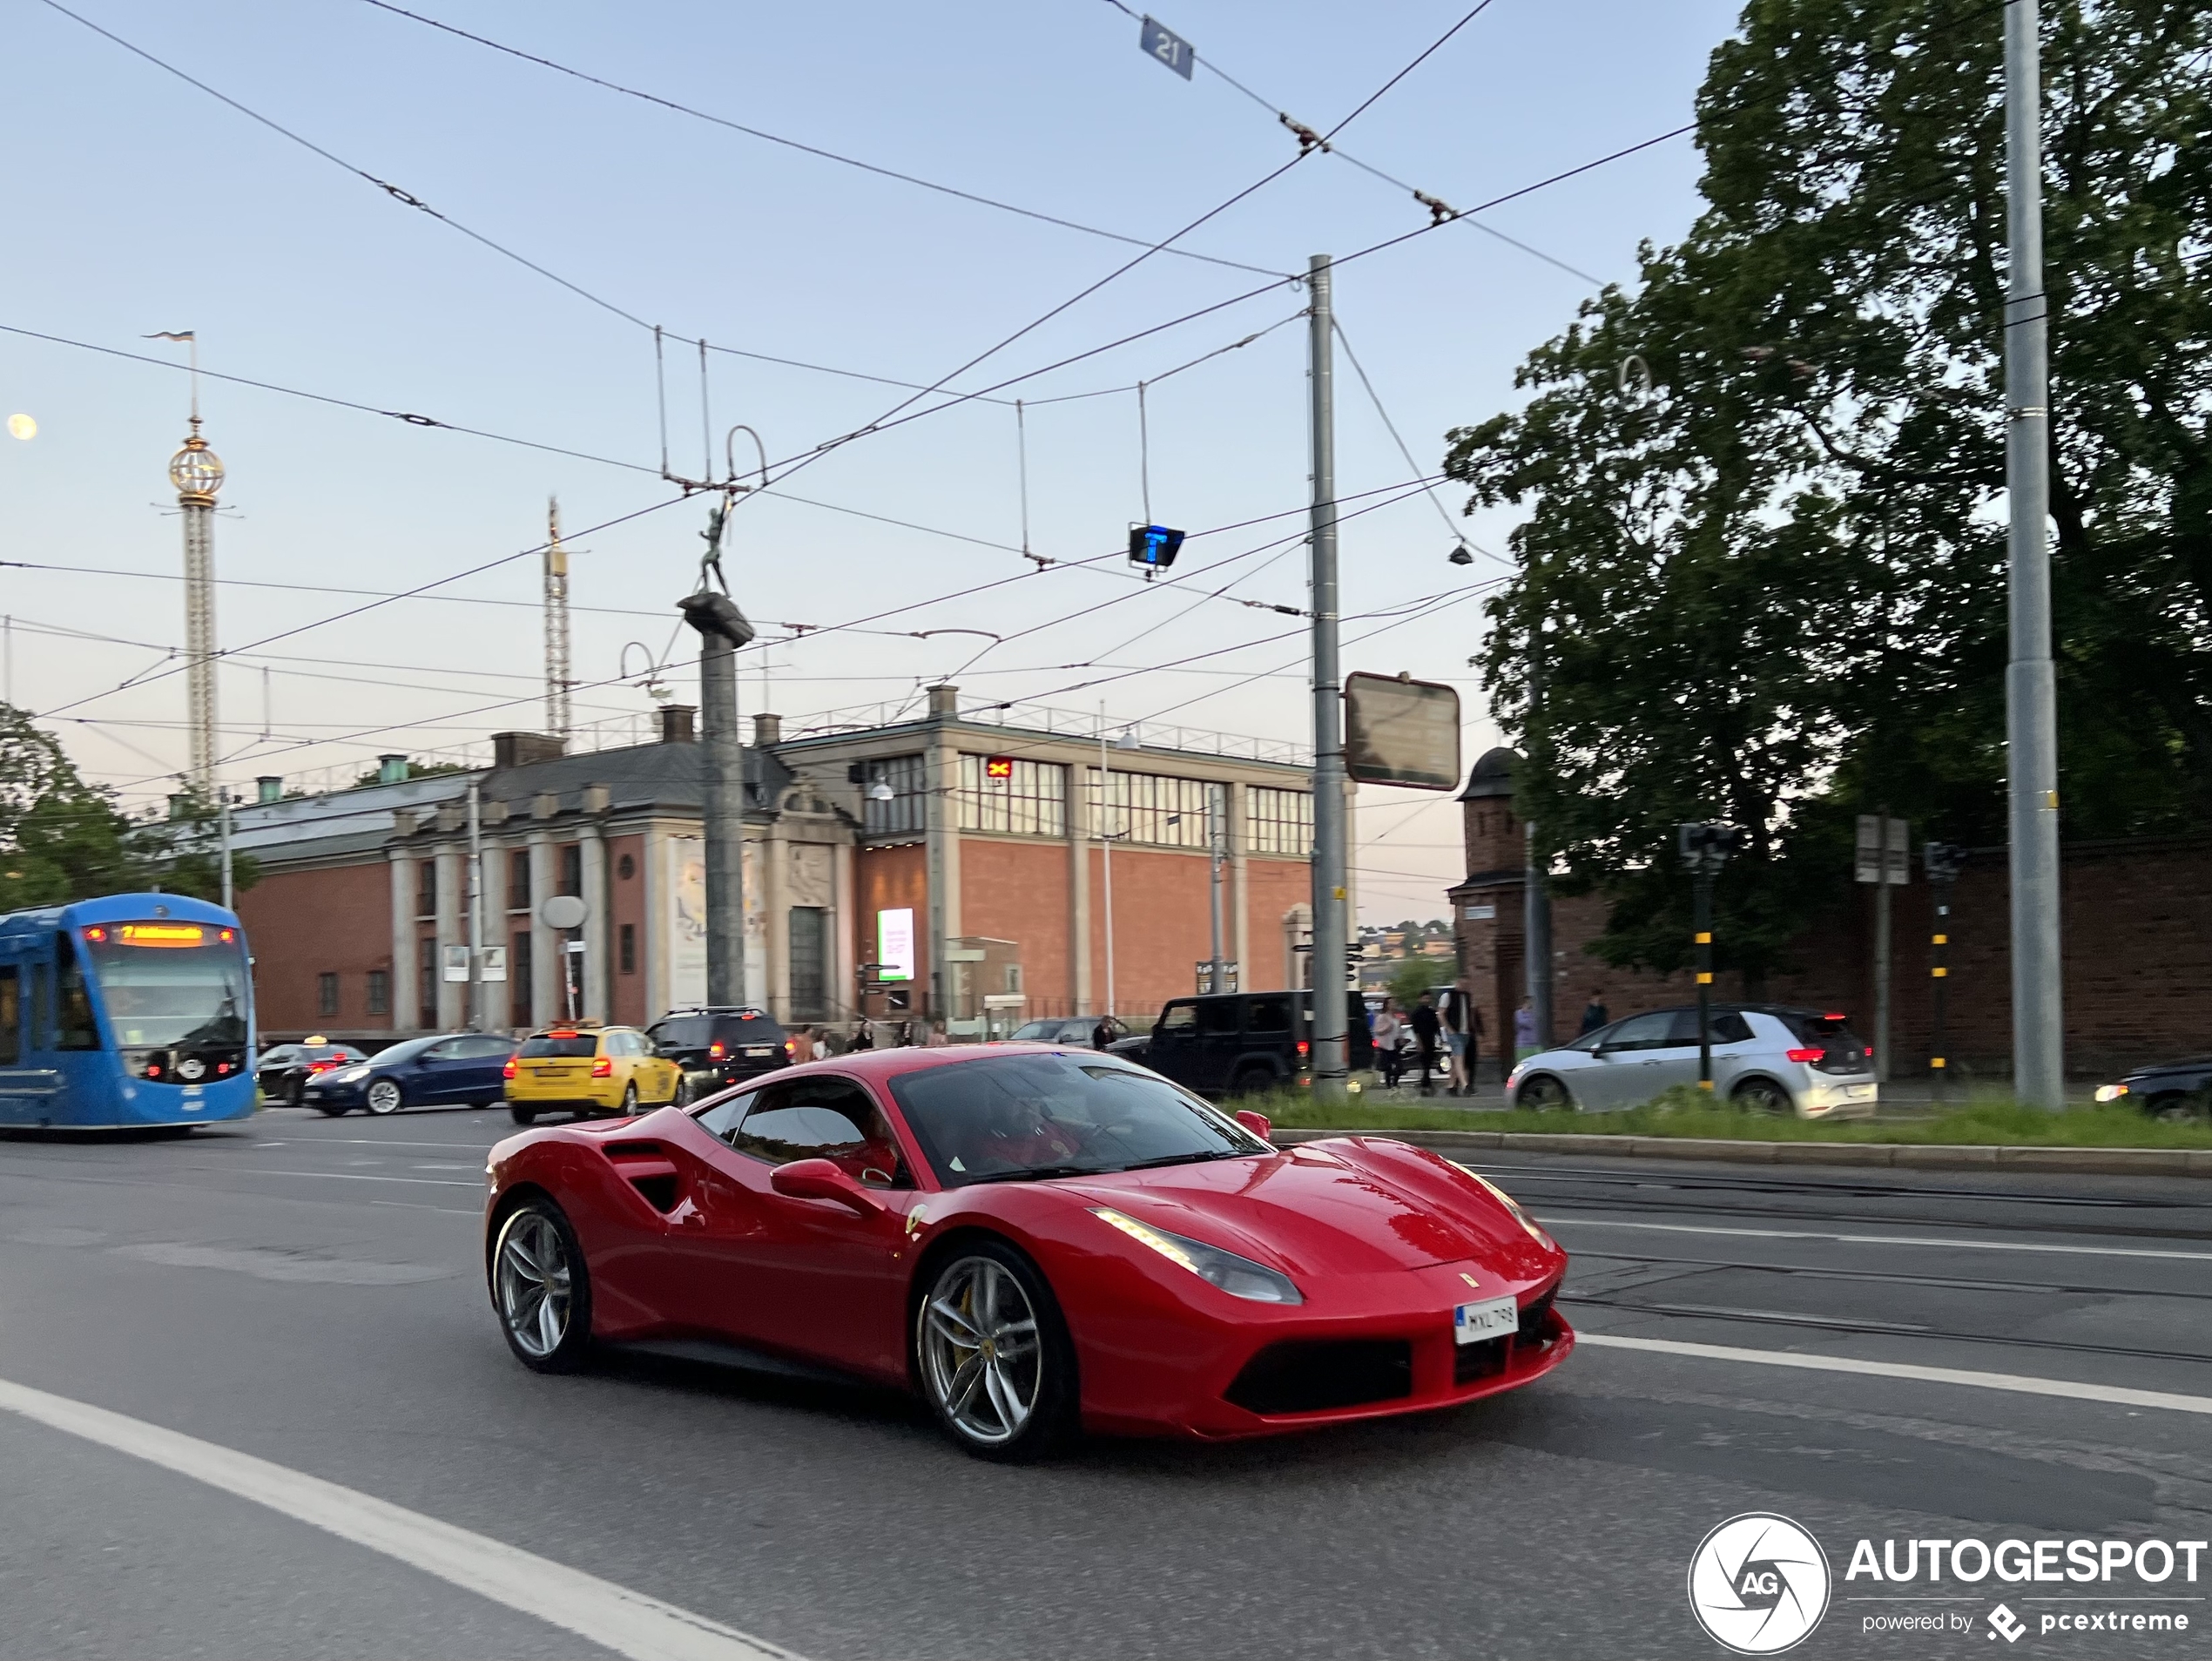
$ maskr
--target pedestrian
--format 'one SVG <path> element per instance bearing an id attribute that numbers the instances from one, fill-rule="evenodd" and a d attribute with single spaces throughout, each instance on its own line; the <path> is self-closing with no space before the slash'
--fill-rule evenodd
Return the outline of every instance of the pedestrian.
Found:
<path id="1" fill-rule="evenodd" d="M 940 1020 L 930 1023 L 924 1047 L 948 1047 L 950 1043 L 946 1023 Z"/>
<path id="2" fill-rule="evenodd" d="M 1417 1048 L 1417 1057 L 1420 1069 L 1419 1094 L 1426 1097 L 1433 1094 L 1432 1077 L 1439 1056 L 1441 1022 L 1435 1007 L 1433 991 L 1423 991 L 1409 1018 Z"/>
<path id="3" fill-rule="evenodd" d="M 1475 1005 L 1469 980 L 1462 976 L 1445 995 L 1444 1015 L 1447 1041 L 1450 1052 L 1452 1080 L 1449 1094 L 1471 1097 L 1474 1093 L 1474 1081 L 1481 1024 L 1480 1013 Z"/>
<path id="4" fill-rule="evenodd" d="M 848 1050 L 854 1051 L 873 1050 L 875 1042 L 873 1023 L 869 1018 L 863 1016 L 859 1020 L 848 1046 Z"/>
<path id="5" fill-rule="evenodd" d="M 807 1028 L 810 1047 L 810 1057 L 814 1060 L 825 1060 L 829 1058 L 833 1053 L 825 1027 L 814 1026 Z"/>
<path id="6" fill-rule="evenodd" d="M 1536 1052 L 1538 1043 L 1533 1001 L 1525 996 L 1514 1014 L 1514 1038 L 1516 1060 L 1521 1060 Z"/>
<path id="7" fill-rule="evenodd" d="M 1127 1034 L 1126 1030 L 1114 1016 L 1109 1014 L 1102 1016 L 1094 1028 L 1091 1039 L 1091 1047 L 1101 1051 L 1107 1050 L 1111 1043 Z"/>
<path id="8" fill-rule="evenodd" d="M 1594 989 L 1581 1016 L 1577 1036 L 1587 1035 L 1609 1023 L 1609 1015 L 1602 989 Z"/>
<path id="9" fill-rule="evenodd" d="M 1399 1084 L 1403 1070 L 1403 1057 L 1399 1047 L 1403 1040 L 1404 1024 L 1391 1001 L 1386 1000 L 1372 1018 L 1371 1027 L 1374 1050 L 1386 1088 L 1395 1090 Z"/>

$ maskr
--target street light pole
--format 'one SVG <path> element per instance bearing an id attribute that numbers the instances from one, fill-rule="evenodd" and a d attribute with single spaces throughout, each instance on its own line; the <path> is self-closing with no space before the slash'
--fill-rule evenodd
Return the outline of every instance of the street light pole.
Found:
<path id="1" fill-rule="evenodd" d="M 2006 0 L 2005 10 L 2008 266 L 2005 341 L 2006 476 L 2009 511 L 2009 659 L 2006 676 L 2014 1090 L 2020 1099 L 2052 1110 L 2065 1104 L 2058 773 L 2048 542 L 2049 450 L 2047 323 L 2042 244 L 2038 0 Z"/>
<path id="2" fill-rule="evenodd" d="M 481 808 L 481 775 L 471 775 L 467 788 L 467 827 L 469 842 L 467 896 L 467 921 L 469 972 L 466 1024 L 472 1032 L 484 1030 L 482 956 L 482 848 Z"/>
<path id="3" fill-rule="evenodd" d="M 1346 1099 L 1348 1072 L 1346 805 L 1339 651 L 1337 506 L 1335 498 L 1330 256 L 1317 253 L 1309 261 L 1312 459 L 1313 470 L 1310 544 L 1312 624 L 1313 780 L 1312 1075 L 1315 1102 L 1339 1105 Z"/>
<path id="4" fill-rule="evenodd" d="M 1227 814 L 1223 786 L 1210 786 L 1208 798 L 1211 945 L 1208 990 L 1217 996 L 1229 991 L 1224 951 L 1224 868 L 1226 857 Z"/>

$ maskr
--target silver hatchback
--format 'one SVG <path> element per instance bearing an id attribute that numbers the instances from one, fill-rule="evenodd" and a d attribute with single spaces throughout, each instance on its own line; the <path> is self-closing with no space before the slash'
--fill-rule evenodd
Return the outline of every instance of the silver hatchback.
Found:
<path id="1" fill-rule="evenodd" d="M 1773 1005 L 1715 1005 L 1710 1016 L 1715 1097 L 1744 1108 L 1816 1119 L 1868 1117 L 1878 1108 L 1878 1091 L 1868 1048 L 1851 1031 L 1845 1016 Z M 1618 1111 L 1642 1104 L 1675 1085 L 1696 1086 L 1699 1068 L 1698 1011 L 1692 1006 L 1632 1016 L 1581 1036 L 1575 1043 L 1533 1054 L 1514 1068 L 1506 1085 L 1508 1107 Z"/>

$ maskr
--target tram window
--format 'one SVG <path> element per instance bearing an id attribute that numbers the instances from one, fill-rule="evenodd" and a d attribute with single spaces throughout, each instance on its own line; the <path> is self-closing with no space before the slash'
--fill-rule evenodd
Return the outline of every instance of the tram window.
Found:
<path id="1" fill-rule="evenodd" d="M 57 985 L 56 1049 L 64 1050 L 99 1050 L 101 1043 L 83 969 L 78 961 L 73 945 L 66 933 L 57 935 Z"/>
<path id="2" fill-rule="evenodd" d="M 0 966 L 0 1063 L 14 1064 L 20 1060 L 20 991 L 19 971 L 16 965 Z"/>

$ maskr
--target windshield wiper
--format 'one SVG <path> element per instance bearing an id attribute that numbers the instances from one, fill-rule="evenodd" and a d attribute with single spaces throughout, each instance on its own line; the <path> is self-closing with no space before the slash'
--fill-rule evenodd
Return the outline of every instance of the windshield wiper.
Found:
<path id="1" fill-rule="evenodd" d="M 1064 1165 L 1055 1165 L 968 1176 L 963 1185 L 984 1183 L 1024 1180 L 1039 1180 L 1060 1178 L 1103 1174 L 1116 1168 Z"/>
<path id="2" fill-rule="evenodd" d="M 1124 1171 L 1137 1171 L 1190 1163 L 1205 1162 L 1230 1158 L 1250 1157 L 1253 1151 L 1230 1149 L 1170 1155 L 1135 1162 L 1120 1168 Z"/>

